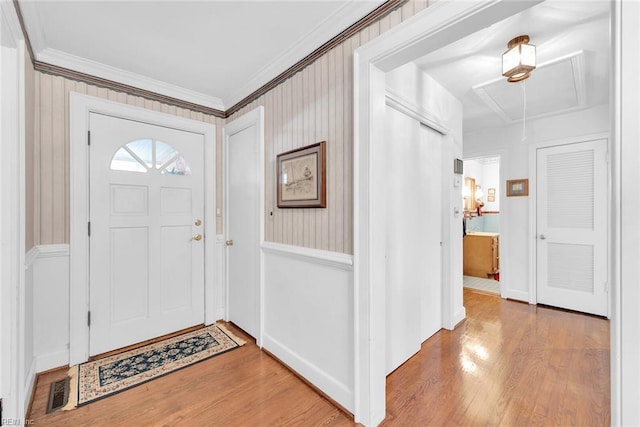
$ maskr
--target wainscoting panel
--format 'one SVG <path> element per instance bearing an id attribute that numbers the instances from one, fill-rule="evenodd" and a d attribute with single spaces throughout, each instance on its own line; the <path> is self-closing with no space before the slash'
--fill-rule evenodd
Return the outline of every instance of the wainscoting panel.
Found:
<path id="1" fill-rule="evenodd" d="M 36 359 L 36 371 L 40 372 L 69 364 L 69 352 L 68 348 L 69 338 L 69 245 L 44 245 L 35 247 L 37 254 L 33 267 L 34 303 L 34 351 Z"/>
<path id="2" fill-rule="evenodd" d="M 263 347 L 317 387 L 349 411 L 354 412 L 354 333 L 353 329 L 354 313 L 352 257 L 344 254 L 265 242 L 262 247 L 264 255 L 263 314 Z"/>

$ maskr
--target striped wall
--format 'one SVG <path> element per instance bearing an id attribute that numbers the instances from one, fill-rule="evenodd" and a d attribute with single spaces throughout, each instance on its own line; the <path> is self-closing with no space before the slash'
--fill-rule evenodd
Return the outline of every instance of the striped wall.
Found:
<path id="1" fill-rule="evenodd" d="M 265 172 L 266 190 L 265 215 L 266 219 L 265 236 L 267 241 L 311 248 L 353 254 L 353 50 L 427 7 L 427 0 L 412 1 L 361 31 L 328 52 L 317 61 L 231 116 L 227 121 L 237 118 L 260 105 L 265 106 L 266 158 Z M 277 209 L 276 204 L 276 157 L 279 153 L 323 140 L 327 141 L 327 209 Z"/>
<path id="2" fill-rule="evenodd" d="M 222 130 L 224 123 L 240 116 L 260 105 L 265 105 L 266 135 L 266 241 L 352 254 L 353 250 L 353 95 L 353 50 L 427 7 L 428 0 L 414 0 L 369 26 L 323 55 L 320 59 L 234 114 L 227 120 L 62 77 L 36 71 L 34 77 L 35 120 L 32 152 L 33 170 L 33 182 L 27 192 L 32 191 L 32 204 L 28 210 L 27 227 L 32 222 L 32 231 L 27 231 L 29 247 L 36 245 L 69 243 L 69 92 L 76 92 L 215 124 L 217 128 L 217 206 L 222 208 Z M 322 140 L 327 140 L 327 209 L 276 209 L 275 178 L 275 158 L 278 153 Z M 222 217 L 217 217 L 217 233 L 222 233 Z"/>
<path id="3" fill-rule="evenodd" d="M 33 234 L 32 245 L 56 244 L 69 243 L 69 187 L 69 93 L 73 91 L 110 100 L 209 123 L 216 125 L 217 155 L 218 207 L 222 202 L 221 185 L 222 179 L 222 128 L 225 120 L 219 118 L 138 97 L 44 73 L 35 72 L 35 116 L 34 143 Z M 218 218 L 217 233 L 222 231 L 222 218 Z"/>

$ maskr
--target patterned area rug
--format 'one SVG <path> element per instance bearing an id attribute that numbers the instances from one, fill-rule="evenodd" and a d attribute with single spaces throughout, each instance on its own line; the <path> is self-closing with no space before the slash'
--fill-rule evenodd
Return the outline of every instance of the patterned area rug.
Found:
<path id="1" fill-rule="evenodd" d="M 68 403 L 63 409 L 68 410 L 125 390 L 177 370 L 239 347 L 245 344 L 243 340 L 235 336 L 222 325 L 217 324 L 119 354 L 88 362 L 70 368 L 71 386 L 71 395 Z"/>

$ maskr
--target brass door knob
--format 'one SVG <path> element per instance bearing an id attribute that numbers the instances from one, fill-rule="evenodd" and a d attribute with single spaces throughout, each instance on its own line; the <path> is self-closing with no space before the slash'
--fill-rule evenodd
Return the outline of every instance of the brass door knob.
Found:
<path id="1" fill-rule="evenodd" d="M 202 235 L 198 234 L 196 234 L 193 238 L 193 240 L 200 241 L 202 239 Z"/>
<path id="2" fill-rule="evenodd" d="M 224 243 L 226 243 L 226 246 L 233 246 L 233 240 L 228 240 Z"/>
<path id="3" fill-rule="evenodd" d="M 196 219 L 194 223 L 196 227 L 197 226 L 199 226 L 203 223 L 202 222 L 200 219 Z"/>

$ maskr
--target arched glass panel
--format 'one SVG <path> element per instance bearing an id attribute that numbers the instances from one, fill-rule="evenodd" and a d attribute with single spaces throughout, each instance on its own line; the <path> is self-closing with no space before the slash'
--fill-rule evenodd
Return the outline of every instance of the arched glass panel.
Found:
<path id="1" fill-rule="evenodd" d="M 150 139 L 142 139 L 127 143 L 118 149 L 111 160 L 111 170 L 147 173 L 148 170 L 153 169 L 159 170 L 162 175 L 191 175 L 190 167 L 185 159 L 175 148 L 168 144 L 161 141 L 154 141 Z"/>
<path id="2" fill-rule="evenodd" d="M 181 175 L 186 176 L 191 174 L 190 168 L 184 157 L 180 155 L 162 170 L 161 173 L 164 175 Z"/>

